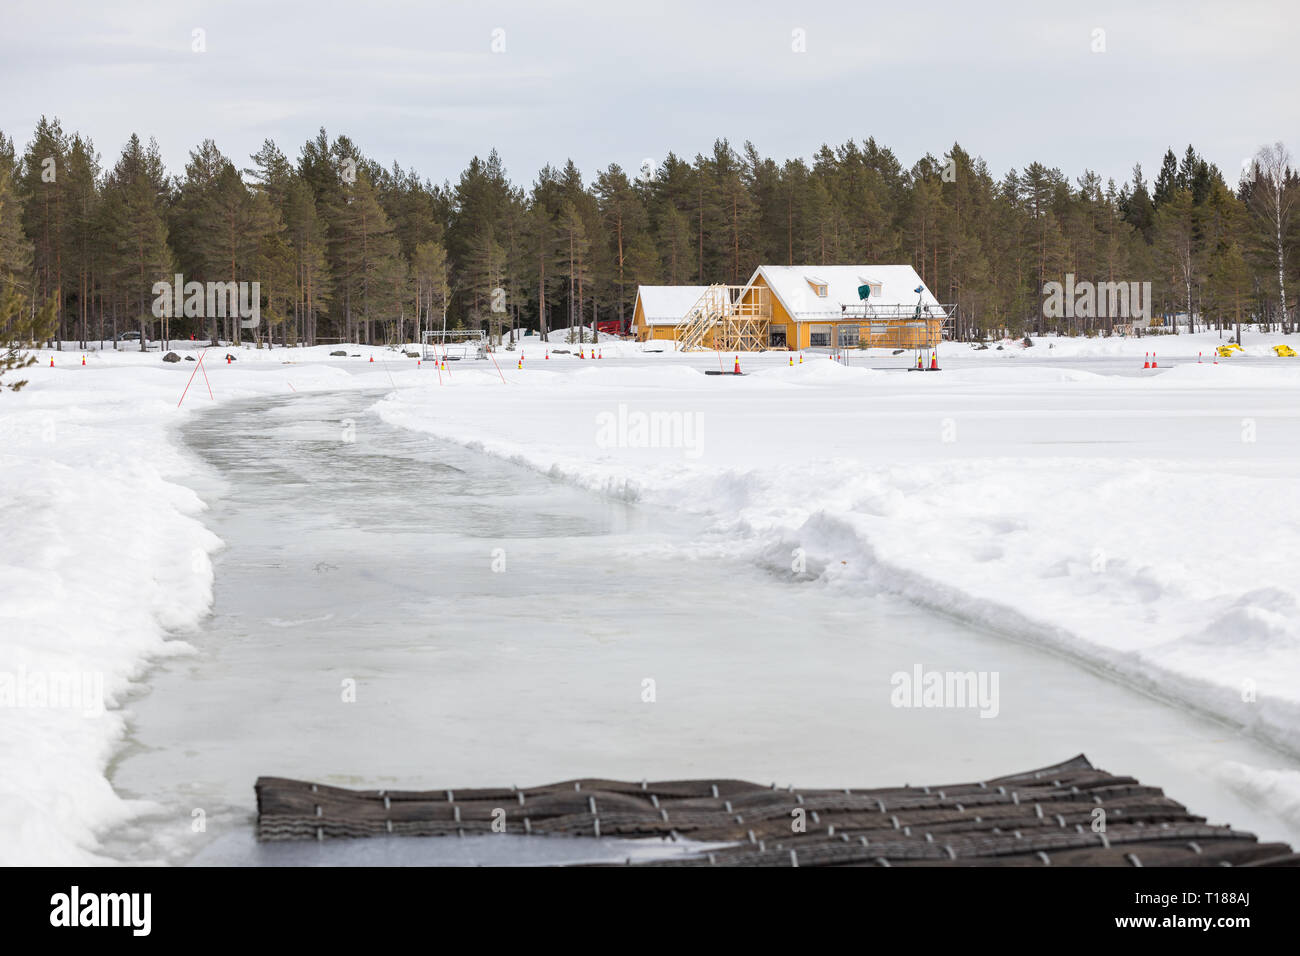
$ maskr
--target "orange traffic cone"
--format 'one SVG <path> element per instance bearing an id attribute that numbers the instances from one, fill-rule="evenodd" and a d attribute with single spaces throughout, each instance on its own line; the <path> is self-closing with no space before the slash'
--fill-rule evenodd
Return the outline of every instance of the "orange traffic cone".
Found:
<path id="1" fill-rule="evenodd" d="M 545 360 L 549 360 L 549 350 L 547 350 L 544 357 Z"/>
<path id="2" fill-rule="evenodd" d="M 597 357 L 599 359 L 603 359 L 603 349 L 601 349 L 600 352 Z"/>
<path id="3" fill-rule="evenodd" d="M 789 358 L 789 366 L 793 368 L 794 362 L 794 358 L 792 354 Z"/>
<path id="4" fill-rule="evenodd" d="M 369 359 L 369 362 L 372 363 L 374 362 L 374 359 L 372 354 Z"/>
<path id="5" fill-rule="evenodd" d="M 53 356 L 51 356 L 50 361 L 50 366 L 48 367 L 54 367 L 54 360 Z"/>
<path id="6" fill-rule="evenodd" d="M 1158 366 L 1155 353 L 1153 352 L 1151 355 L 1151 365 L 1150 367 L 1154 369 L 1159 367 Z"/>
<path id="7" fill-rule="evenodd" d="M 517 364 L 517 370 L 522 370 L 522 357 Z"/>
<path id="8" fill-rule="evenodd" d="M 799 364 L 803 364 L 803 358 L 802 353 L 800 353 L 799 358 Z"/>
<path id="9" fill-rule="evenodd" d="M 932 358 L 930 366 L 930 370 L 939 370 L 939 366 L 937 364 L 937 350 L 932 353 Z"/>
<path id="10" fill-rule="evenodd" d="M 1152 367 L 1150 362 L 1149 353 L 1144 353 L 1144 364 L 1143 368 L 1148 369 Z"/>
<path id="11" fill-rule="evenodd" d="M 739 359 L 737 354 L 735 358 L 733 374 L 741 374 Z"/>
<path id="12" fill-rule="evenodd" d="M 86 365 L 86 358 L 84 354 L 83 353 L 81 360 L 82 367 Z"/>

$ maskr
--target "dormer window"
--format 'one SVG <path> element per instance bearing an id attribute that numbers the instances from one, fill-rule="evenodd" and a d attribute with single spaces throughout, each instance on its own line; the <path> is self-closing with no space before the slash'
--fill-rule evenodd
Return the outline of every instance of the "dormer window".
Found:
<path id="1" fill-rule="evenodd" d="M 808 277 L 806 280 L 817 296 L 824 298 L 828 296 L 828 284 L 815 278 Z"/>
<path id="2" fill-rule="evenodd" d="M 882 283 L 879 281 L 871 280 L 867 278 L 859 277 L 859 285 L 866 285 L 870 287 L 870 300 L 874 301 L 878 301 L 882 292 Z"/>

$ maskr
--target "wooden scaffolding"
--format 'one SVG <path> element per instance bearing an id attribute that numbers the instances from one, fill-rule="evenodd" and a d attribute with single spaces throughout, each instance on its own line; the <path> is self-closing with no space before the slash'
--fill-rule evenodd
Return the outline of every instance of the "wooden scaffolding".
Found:
<path id="1" fill-rule="evenodd" d="M 768 346 L 768 328 L 771 316 L 770 291 L 765 287 L 749 287 L 737 285 L 715 284 L 708 287 L 675 330 L 675 337 L 680 351 L 715 349 L 720 351 L 749 352 L 764 351 Z"/>

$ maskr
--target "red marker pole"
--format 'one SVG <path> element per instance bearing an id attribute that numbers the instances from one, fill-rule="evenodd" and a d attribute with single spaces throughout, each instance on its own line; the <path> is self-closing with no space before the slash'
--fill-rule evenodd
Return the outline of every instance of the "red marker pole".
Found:
<path id="1" fill-rule="evenodd" d="M 206 354 L 206 348 L 201 355 L 197 363 L 197 367 L 202 369 L 205 381 L 210 395 L 210 399 L 214 400 L 209 379 L 206 372 L 206 369 L 203 365 L 203 361 Z"/>
<path id="2" fill-rule="evenodd" d="M 496 362 L 494 354 L 490 349 L 488 353 L 491 358 L 493 363 L 501 377 L 502 382 L 506 383 L 504 376 Z"/>
<path id="3" fill-rule="evenodd" d="M 187 394 L 189 387 L 202 365 L 202 354 L 195 367 L 179 401 L 177 407 L 179 408 Z M 209 385 L 209 390 L 211 395 L 210 383 Z M 206 355 L 206 348 L 203 354 Z M 205 381 L 206 379 L 206 371 L 205 374 Z"/>

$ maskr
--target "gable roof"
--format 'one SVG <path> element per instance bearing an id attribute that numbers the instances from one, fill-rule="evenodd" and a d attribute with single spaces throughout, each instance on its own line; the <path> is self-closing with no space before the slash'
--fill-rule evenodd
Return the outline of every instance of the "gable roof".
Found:
<path id="1" fill-rule="evenodd" d="M 707 290 L 709 286 L 654 286 L 640 285 L 638 289 L 638 299 L 641 304 L 646 323 L 652 325 L 678 325 L 683 321 L 689 311 Z"/>
<path id="2" fill-rule="evenodd" d="M 873 292 L 869 300 L 872 305 L 916 306 L 918 298 L 917 287 L 921 287 L 920 300 L 924 306 L 939 306 L 938 302 L 926 287 L 913 267 L 909 265 L 763 266 L 756 269 L 748 284 L 752 285 L 760 275 L 790 316 L 801 322 L 842 315 L 842 305 L 859 305 L 858 287 L 869 282 L 880 286 L 879 294 Z M 825 297 L 818 296 L 812 285 L 825 285 L 828 289 Z"/>

